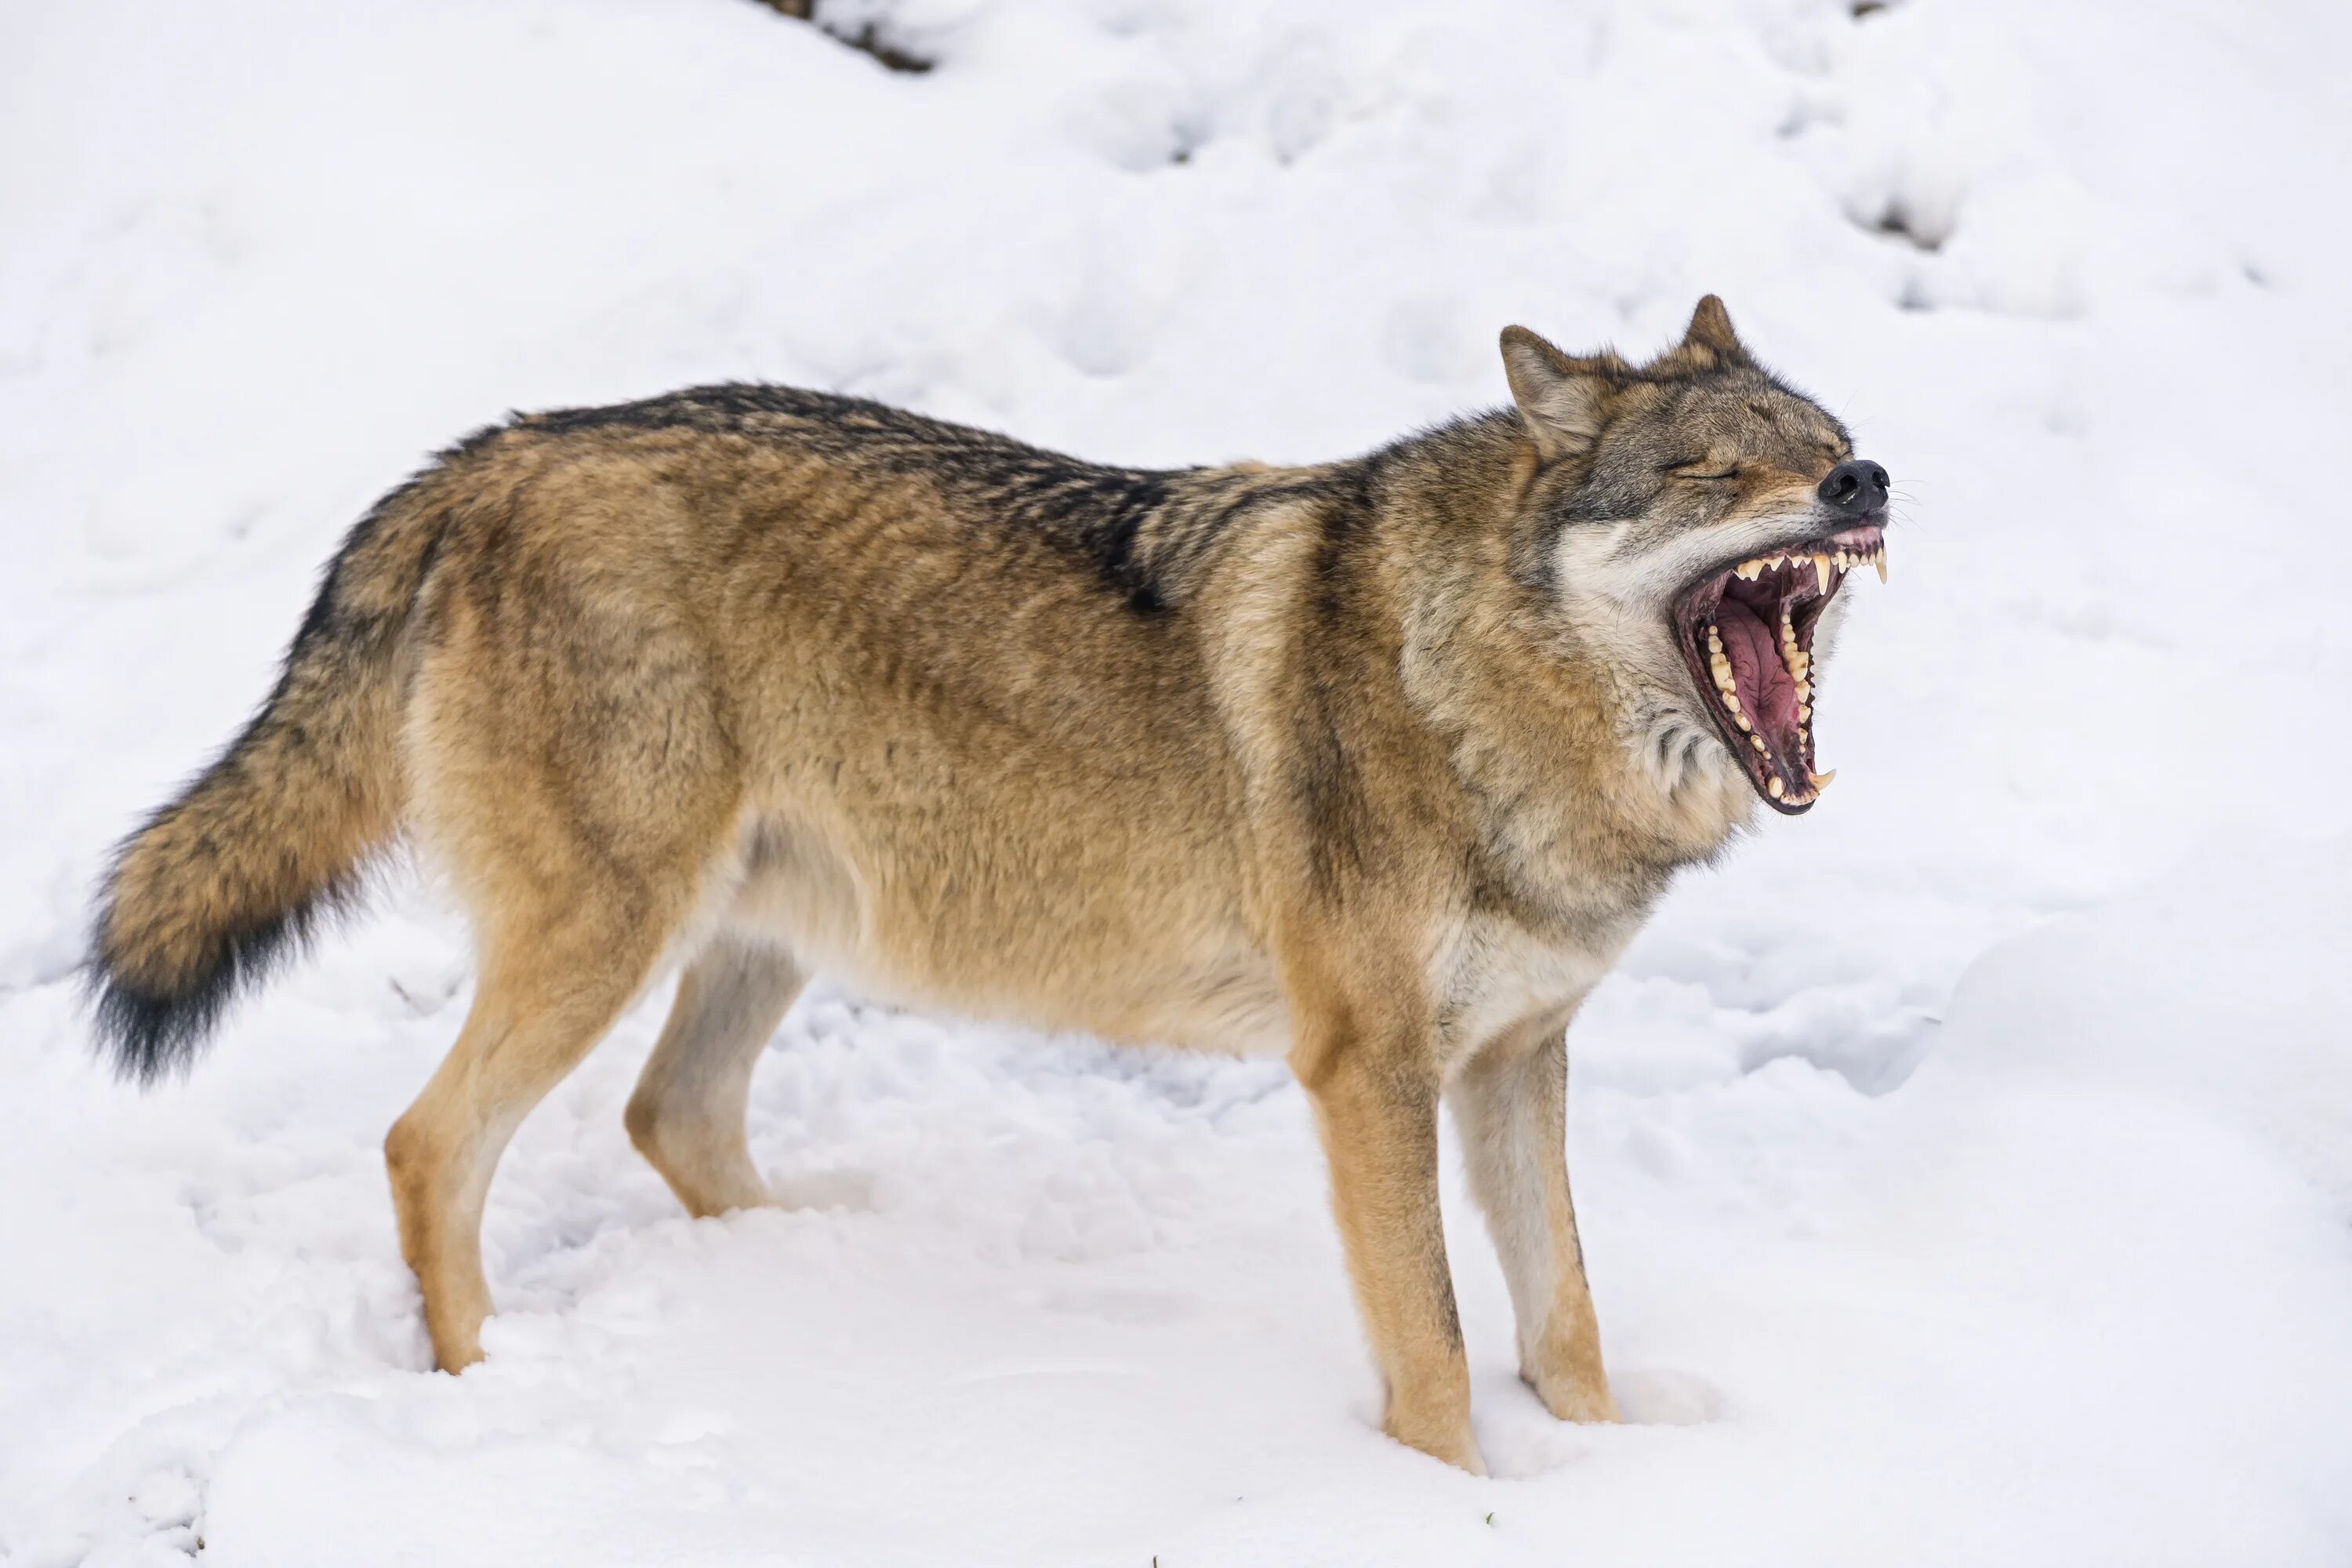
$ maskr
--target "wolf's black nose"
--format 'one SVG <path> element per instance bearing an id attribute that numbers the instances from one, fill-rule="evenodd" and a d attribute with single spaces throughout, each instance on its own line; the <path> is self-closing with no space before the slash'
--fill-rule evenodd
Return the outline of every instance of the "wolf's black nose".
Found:
<path id="1" fill-rule="evenodd" d="M 1819 499 L 1843 512 L 1859 514 L 1875 510 L 1885 506 L 1890 490 L 1887 472 L 1876 462 L 1851 459 L 1835 467 L 1817 489 Z"/>

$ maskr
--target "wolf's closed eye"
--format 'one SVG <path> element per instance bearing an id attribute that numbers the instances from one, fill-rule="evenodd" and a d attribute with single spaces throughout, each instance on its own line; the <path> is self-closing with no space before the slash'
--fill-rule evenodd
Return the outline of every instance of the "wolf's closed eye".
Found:
<path id="1" fill-rule="evenodd" d="M 1740 471 L 1737 465 L 1727 466 L 1718 471 L 1696 471 L 1706 468 L 1710 459 L 1697 458 L 1664 465 L 1660 470 L 1673 477 L 1701 482 L 1727 481 L 1738 479 Z"/>

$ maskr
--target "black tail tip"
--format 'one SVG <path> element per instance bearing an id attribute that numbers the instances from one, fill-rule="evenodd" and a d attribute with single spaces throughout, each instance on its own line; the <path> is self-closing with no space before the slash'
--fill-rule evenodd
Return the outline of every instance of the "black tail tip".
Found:
<path id="1" fill-rule="evenodd" d="M 144 1088 L 187 1072 L 218 1023 L 231 994 L 228 984 L 207 984 L 190 993 L 169 994 L 150 991 L 108 972 L 94 959 L 85 970 L 85 999 L 98 1051 L 121 1079 Z"/>
<path id="2" fill-rule="evenodd" d="M 143 954 L 138 942 L 119 950 L 106 940 L 114 921 L 112 898 L 102 900 L 83 973 L 83 994 L 98 1051 L 121 1079 L 147 1087 L 188 1070 L 236 1001 L 307 947 L 323 918 L 347 914 L 360 903 L 362 884 L 357 875 L 345 875 L 286 909 L 278 910 L 241 929 L 215 932 L 203 956 L 161 984 L 134 978 Z"/>

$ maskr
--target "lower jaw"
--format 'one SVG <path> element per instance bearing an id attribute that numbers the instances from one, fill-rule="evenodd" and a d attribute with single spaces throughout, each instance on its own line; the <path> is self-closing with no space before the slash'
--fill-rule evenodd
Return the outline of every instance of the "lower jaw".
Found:
<path id="1" fill-rule="evenodd" d="M 1724 745 L 1724 760 L 1766 805 L 1787 816 L 1805 816 L 1835 774 L 1813 772 L 1813 725 L 1802 724 L 1784 741 L 1761 741 L 1755 729 L 1741 729 L 1701 693 L 1693 693 L 1707 718 L 1707 731 Z M 1698 679 L 1698 672 L 1691 669 L 1691 679 Z"/>
<path id="2" fill-rule="evenodd" d="M 1769 751 L 1764 754 L 1774 759 L 1764 765 L 1761 778 L 1754 769 L 1748 770 L 1750 782 L 1768 804 L 1788 815 L 1801 814 L 1819 798 L 1820 789 L 1830 775 L 1813 773 L 1811 756 L 1779 757 Z"/>
<path id="3" fill-rule="evenodd" d="M 1785 736 L 1767 740 L 1751 728 L 1744 731 L 1700 695 L 1700 706 L 1707 711 L 1713 731 L 1726 748 L 1730 765 L 1766 805 L 1785 815 L 1801 815 L 1816 803 L 1835 773 L 1814 772 L 1813 734 L 1809 722 Z"/>

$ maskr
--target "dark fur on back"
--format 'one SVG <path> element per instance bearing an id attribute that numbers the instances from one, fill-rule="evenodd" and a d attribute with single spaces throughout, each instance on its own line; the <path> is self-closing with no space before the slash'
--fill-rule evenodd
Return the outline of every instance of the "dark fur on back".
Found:
<path id="1" fill-rule="evenodd" d="M 966 511 L 1005 528 L 1027 530 L 1082 558 L 1139 614 L 1161 613 L 1181 596 L 1182 580 L 1242 507 L 1296 496 L 1312 485 L 1249 485 L 1228 468 L 1143 469 L 1101 465 L 1034 447 L 1003 435 L 850 396 L 763 384 L 720 384 L 616 405 L 520 416 L 514 429 L 555 435 L 616 430 L 679 430 L 788 444 L 799 452 L 855 464 L 863 470 L 920 478 Z"/>

